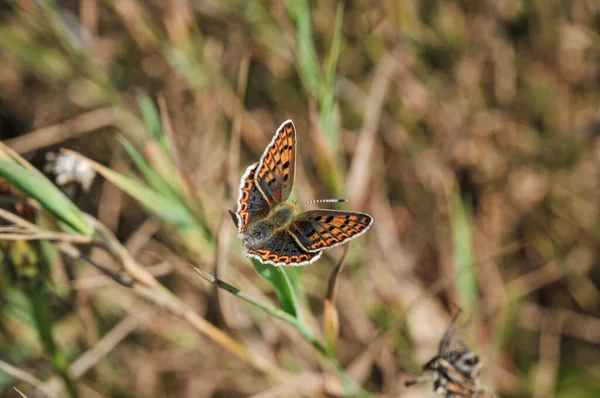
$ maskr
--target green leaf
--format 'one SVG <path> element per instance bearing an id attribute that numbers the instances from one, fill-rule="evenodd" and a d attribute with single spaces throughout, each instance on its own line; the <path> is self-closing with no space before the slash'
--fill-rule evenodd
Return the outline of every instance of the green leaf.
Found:
<path id="1" fill-rule="evenodd" d="M 83 235 L 89 236 L 93 234 L 93 229 L 85 221 L 82 213 L 56 186 L 40 173 L 35 172 L 13 162 L 5 159 L 0 159 L 0 176 L 7 180 L 9 183 L 26 196 L 36 200 L 46 209 L 58 219 L 75 231 Z"/>
<path id="2" fill-rule="evenodd" d="M 264 264 L 255 259 L 251 260 L 256 271 L 272 285 L 283 310 L 297 319 L 301 320 L 301 312 L 294 288 L 284 269 L 280 267 L 268 264 Z"/>

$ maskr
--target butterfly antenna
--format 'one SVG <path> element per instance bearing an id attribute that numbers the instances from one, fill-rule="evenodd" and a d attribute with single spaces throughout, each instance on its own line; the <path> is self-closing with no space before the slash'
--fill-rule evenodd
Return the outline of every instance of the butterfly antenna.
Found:
<path id="1" fill-rule="evenodd" d="M 298 203 L 300 204 L 304 204 L 323 203 L 340 203 L 347 202 L 347 200 L 345 199 L 315 199 L 317 200 L 312 200 Z"/>

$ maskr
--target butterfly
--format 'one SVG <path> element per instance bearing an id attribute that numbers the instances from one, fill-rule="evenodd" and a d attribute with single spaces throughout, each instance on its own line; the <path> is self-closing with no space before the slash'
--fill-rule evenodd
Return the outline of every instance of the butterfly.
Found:
<path id="1" fill-rule="evenodd" d="M 479 385 L 479 374 L 482 364 L 478 356 L 465 347 L 461 347 L 453 350 L 450 348 L 452 341 L 452 329 L 460 312 L 454 316 L 451 323 L 439 344 L 438 354 L 423 366 L 424 374 L 413 380 L 405 382 L 405 386 L 409 387 L 418 383 L 426 381 L 433 381 L 434 391 L 446 398 L 456 398 L 460 397 L 471 398 L 481 398 L 490 396 Z"/>
<path id="2" fill-rule="evenodd" d="M 321 257 L 323 250 L 345 243 L 367 231 L 373 221 L 372 217 L 363 213 L 332 210 L 318 210 L 299 212 L 295 204 L 288 201 L 294 183 L 296 150 L 296 130 L 291 120 L 287 120 L 280 126 L 258 162 L 249 166 L 242 175 L 236 213 L 238 232 L 247 255 L 264 263 L 279 266 L 289 265 L 298 266 L 313 263 Z"/>

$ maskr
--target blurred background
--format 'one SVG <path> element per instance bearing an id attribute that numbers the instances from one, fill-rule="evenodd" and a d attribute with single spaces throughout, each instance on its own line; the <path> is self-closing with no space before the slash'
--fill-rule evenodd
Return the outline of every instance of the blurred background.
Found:
<path id="1" fill-rule="evenodd" d="M 431 383 L 405 389 L 404 383 L 437 353 L 439 341 L 459 307 L 462 341 L 482 358 L 481 387 L 499 397 L 600 397 L 600 4 L 597 0 L 380 1 L 146 0 L 13 0 L 0 4 L 0 137 L 3 143 L 53 180 L 60 169 L 53 154 L 65 147 L 94 161 L 98 174 L 87 188 L 72 182 L 61 186 L 64 194 L 113 238 L 123 264 L 95 245 L 79 245 L 79 254 L 68 257 L 64 246 L 16 239 L 1 241 L 0 396 L 30 396 L 141 397 L 313 397 L 341 395 L 346 376 L 363 389 L 359 394 L 386 397 L 434 397 Z M 248 165 L 258 160 L 279 124 L 290 117 L 297 128 L 297 167 L 294 197 L 299 201 L 328 198 L 348 198 L 342 208 L 370 213 L 376 221 L 367 233 L 352 241 L 337 280 L 335 300 L 327 300 L 329 279 L 344 250 L 340 247 L 327 251 L 320 261 L 300 269 L 287 270 L 301 304 L 304 324 L 335 346 L 335 353 L 321 354 L 296 329 L 201 278 L 187 262 L 278 308 L 282 293 L 258 274 L 243 252 L 227 210 L 235 210 L 240 175 Z M 150 294 L 118 278 L 140 280 L 126 265 L 130 261 L 182 303 L 187 311 L 168 311 Z M 48 290 L 44 304 L 53 339 L 45 335 L 32 301 L 41 282 Z M 26 219 L 25 208 L 8 204 L 6 208 Z M 3 184 L 6 198 L 22 196 L 7 184 Z M 37 268 L 37 277 L 21 272 L 27 264 Z M 302 208 L 332 207 L 322 203 Z"/>

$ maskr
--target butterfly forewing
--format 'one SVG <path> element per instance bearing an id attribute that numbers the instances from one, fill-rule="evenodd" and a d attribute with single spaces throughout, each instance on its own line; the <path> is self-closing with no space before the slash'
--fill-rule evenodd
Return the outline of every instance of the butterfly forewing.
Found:
<path id="1" fill-rule="evenodd" d="M 255 184 L 255 173 L 258 163 L 255 163 L 247 168 L 241 179 L 240 186 L 240 194 L 238 200 L 237 212 L 236 213 L 238 220 L 237 226 L 240 233 L 246 232 L 248 225 L 255 220 L 261 219 L 267 216 L 269 212 L 269 205 Z"/>
<path id="2" fill-rule="evenodd" d="M 289 227 L 289 232 L 294 235 L 300 245 L 309 252 L 316 252 L 324 249 L 342 244 L 364 233 L 371 226 L 373 219 L 368 215 L 363 213 L 329 210 L 315 210 L 302 213 L 293 221 Z"/>
<path id="3" fill-rule="evenodd" d="M 280 126 L 272 140 L 262 156 L 256 171 L 255 180 L 258 187 L 263 194 L 269 205 L 273 206 L 286 200 L 289 196 L 291 192 L 293 184 L 295 171 L 295 157 L 296 145 L 295 128 L 291 120 L 287 120 Z"/>
<path id="4" fill-rule="evenodd" d="M 249 256 L 257 259 L 264 263 L 276 265 L 294 265 L 296 266 L 309 264 L 315 261 L 320 257 L 322 253 L 313 253 L 305 251 L 288 232 L 282 230 L 277 232 L 265 243 L 264 248 L 256 249 L 249 249 L 247 252 Z"/>

